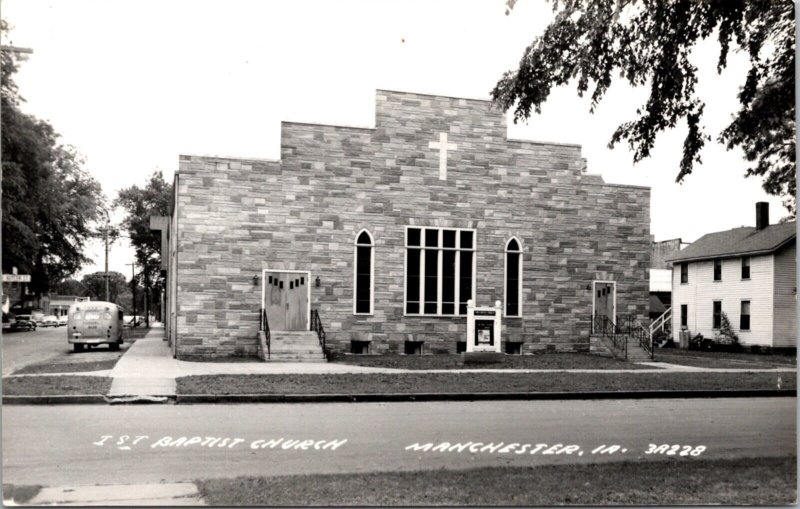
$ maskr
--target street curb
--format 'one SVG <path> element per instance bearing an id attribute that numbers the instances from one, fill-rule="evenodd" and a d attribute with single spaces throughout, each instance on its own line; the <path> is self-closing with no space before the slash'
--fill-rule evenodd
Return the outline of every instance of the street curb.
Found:
<path id="1" fill-rule="evenodd" d="M 360 394 L 189 394 L 157 398 L 139 397 L 129 400 L 121 400 L 97 394 L 91 395 L 65 395 L 21 396 L 3 395 L 3 405 L 114 404 L 191 404 L 214 403 L 299 403 L 384 402 L 461 401 L 516 400 L 596 400 L 619 399 L 693 399 L 726 398 L 779 397 L 797 397 L 796 389 L 767 390 L 749 389 L 747 390 L 728 390 L 632 391 L 618 392 L 610 391 L 576 392 L 455 393 L 417 393 L 413 394 L 395 393 Z"/>
<path id="2" fill-rule="evenodd" d="M 73 404 L 108 404 L 105 396 L 98 394 L 92 394 L 88 395 L 43 395 L 39 396 L 27 395 L 4 395 L 2 401 L 3 405 L 35 405 L 39 404 L 44 405 Z"/>
<path id="3" fill-rule="evenodd" d="M 509 400 L 562 400 L 649 399 L 746 398 L 759 397 L 796 397 L 797 389 L 769 390 L 754 390 L 731 390 L 633 391 L 619 392 L 607 391 L 585 392 L 538 392 L 494 393 L 423 393 L 409 394 L 393 393 L 371 394 L 197 394 L 177 394 L 175 402 L 179 404 L 218 403 L 318 403 L 351 402 L 460 401 Z"/>

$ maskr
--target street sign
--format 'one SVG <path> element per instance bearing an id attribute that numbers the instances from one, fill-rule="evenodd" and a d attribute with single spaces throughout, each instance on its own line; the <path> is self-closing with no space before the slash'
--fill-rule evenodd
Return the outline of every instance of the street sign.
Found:
<path id="1" fill-rule="evenodd" d="M 31 275 L 9 274 L 3 274 L 2 279 L 3 277 L 3 282 L 31 282 Z"/>

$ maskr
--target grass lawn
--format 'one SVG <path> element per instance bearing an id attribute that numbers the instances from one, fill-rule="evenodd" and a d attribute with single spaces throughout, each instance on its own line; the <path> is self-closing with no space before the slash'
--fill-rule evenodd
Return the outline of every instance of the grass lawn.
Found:
<path id="1" fill-rule="evenodd" d="M 54 373 L 69 373 L 108 370 L 112 369 L 116 364 L 118 359 L 110 359 L 108 360 L 71 363 L 59 362 L 55 362 L 36 364 L 30 365 L 14 372 L 13 374 L 31 374 Z"/>
<path id="2" fill-rule="evenodd" d="M 336 363 L 352 365 L 401 369 L 471 369 L 480 368 L 505 369 L 652 369 L 652 367 L 638 365 L 615 359 L 580 353 L 543 353 L 531 355 L 509 355 L 504 357 L 504 362 L 487 364 L 463 364 L 461 355 L 455 354 L 415 355 L 340 355 L 332 361 Z"/>
<path id="3" fill-rule="evenodd" d="M 776 354 L 762 354 L 700 351 L 671 348 L 655 349 L 655 361 L 691 366 L 715 368 L 729 368 L 742 369 L 746 368 L 765 369 L 780 367 L 795 367 L 797 363 L 797 357 L 792 355 Z"/>
<path id="4" fill-rule="evenodd" d="M 51 376 L 44 375 L 40 376 L 6 377 L 2 379 L 2 387 L 3 395 L 76 395 L 107 394 L 110 388 L 112 379 L 108 377 L 88 376 Z"/>
<path id="5" fill-rule="evenodd" d="M 23 485 L 3 484 L 3 501 L 12 501 L 16 504 L 22 504 L 27 502 L 37 495 L 41 491 L 41 486 L 37 485 Z"/>
<path id="6" fill-rule="evenodd" d="M 660 460 L 643 462 L 627 462 L 586 465 L 563 465 L 528 467 L 493 467 L 465 470 L 454 470 L 268 477 L 243 477 L 228 479 L 195 481 L 208 505 L 241 506 L 420 506 L 443 505 L 498 506 L 587 505 L 787 505 L 795 503 L 797 475 L 796 458 L 785 458 Z"/>
<path id="7" fill-rule="evenodd" d="M 615 391 L 623 390 L 666 390 L 777 389 L 777 376 L 782 378 L 782 389 L 796 388 L 796 373 L 790 373 L 547 373 L 523 373 L 461 372 L 456 371 L 449 373 L 428 373 L 302 374 L 248 375 L 204 375 L 177 378 L 177 394 L 305 394 L 448 393 Z"/>

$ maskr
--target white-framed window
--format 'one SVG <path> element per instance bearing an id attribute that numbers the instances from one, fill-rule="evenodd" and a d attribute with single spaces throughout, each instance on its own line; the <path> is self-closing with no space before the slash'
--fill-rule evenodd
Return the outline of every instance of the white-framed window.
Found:
<path id="1" fill-rule="evenodd" d="M 507 241 L 505 248 L 505 277 L 504 294 L 505 316 L 510 317 L 522 317 L 522 250 L 520 241 L 515 237 L 513 237 Z"/>
<path id="2" fill-rule="evenodd" d="M 355 237 L 354 250 L 354 314 L 362 315 L 371 315 L 373 311 L 374 277 L 374 242 L 372 236 L 366 229 L 362 229 Z"/>
<path id="3" fill-rule="evenodd" d="M 405 284 L 404 311 L 406 315 L 420 315 L 451 316 L 466 315 L 467 301 L 475 298 L 475 266 L 476 230 L 470 229 L 407 226 L 405 237 L 406 258 L 405 263 Z"/>

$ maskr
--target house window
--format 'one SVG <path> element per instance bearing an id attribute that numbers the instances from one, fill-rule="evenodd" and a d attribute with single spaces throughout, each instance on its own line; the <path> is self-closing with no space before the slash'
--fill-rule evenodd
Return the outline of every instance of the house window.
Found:
<path id="1" fill-rule="evenodd" d="M 741 301 L 740 320 L 740 330 L 750 330 L 750 301 Z"/>
<path id="2" fill-rule="evenodd" d="M 681 327 L 688 327 L 688 305 L 684 304 L 682 304 L 680 308 L 680 323 Z"/>
<path id="3" fill-rule="evenodd" d="M 712 322 L 713 320 L 712 327 L 714 329 L 721 329 L 721 301 L 713 301 L 713 311 Z"/>
<path id="4" fill-rule="evenodd" d="M 681 263 L 680 266 L 680 282 L 683 284 L 688 283 L 688 263 Z"/>
<path id="5" fill-rule="evenodd" d="M 720 259 L 715 259 L 713 263 L 713 273 L 714 281 L 721 281 L 722 279 L 722 260 Z"/>
<path id="6" fill-rule="evenodd" d="M 744 279 L 750 279 L 750 257 L 743 257 L 741 260 L 741 278 Z"/>
<path id="7" fill-rule="evenodd" d="M 411 315 L 466 315 L 467 300 L 473 299 L 475 235 L 473 230 L 455 229 L 406 227 L 406 237 L 405 312 Z"/>
<path id="8" fill-rule="evenodd" d="M 505 248 L 506 256 L 505 293 L 505 316 L 513 317 L 517 317 L 521 316 L 522 279 L 522 263 L 520 242 L 517 239 L 512 237 L 507 243 Z"/>
<path id="9" fill-rule="evenodd" d="M 363 230 L 356 236 L 355 247 L 354 290 L 354 314 L 372 314 L 373 302 L 373 288 L 374 258 L 373 239 L 367 230 Z"/>

